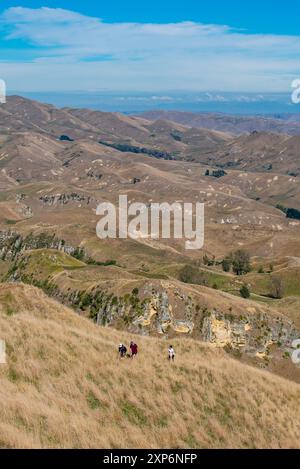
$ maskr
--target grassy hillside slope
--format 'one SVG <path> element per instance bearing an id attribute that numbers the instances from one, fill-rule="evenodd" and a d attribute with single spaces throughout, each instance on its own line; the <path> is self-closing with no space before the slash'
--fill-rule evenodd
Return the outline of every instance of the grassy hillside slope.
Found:
<path id="1" fill-rule="evenodd" d="M 120 341 L 128 343 L 131 338 L 128 334 L 97 326 L 47 297 L 39 289 L 23 284 L 0 284 L 0 338 L 7 342 L 7 365 L 0 365 L 0 447 L 60 447 L 90 448 L 95 447 L 127 448 L 132 447 L 186 447 L 190 448 L 231 447 L 239 448 L 270 447 L 299 447 L 300 435 L 300 386 L 296 384 L 235 361 L 219 350 L 192 340 L 175 340 L 173 344 L 177 352 L 176 363 L 170 364 L 166 359 L 167 341 L 146 337 L 136 337 L 141 352 L 136 360 L 118 360 L 116 349 Z"/>

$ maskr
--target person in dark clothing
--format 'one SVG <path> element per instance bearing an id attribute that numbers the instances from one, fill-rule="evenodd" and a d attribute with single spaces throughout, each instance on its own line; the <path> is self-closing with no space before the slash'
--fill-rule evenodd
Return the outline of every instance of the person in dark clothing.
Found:
<path id="1" fill-rule="evenodd" d="M 132 358 L 137 355 L 138 351 L 138 347 L 137 344 L 132 341 L 131 340 L 130 346 L 131 354 L 131 358 Z"/>
<path id="2" fill-rule="evenodd" d="M 124 358 L 126 356 L 127 350 L 126 346 L 125 345 L 121 343 L 122 344 L 120 344 L 118 349 L 120 358 Z"/>

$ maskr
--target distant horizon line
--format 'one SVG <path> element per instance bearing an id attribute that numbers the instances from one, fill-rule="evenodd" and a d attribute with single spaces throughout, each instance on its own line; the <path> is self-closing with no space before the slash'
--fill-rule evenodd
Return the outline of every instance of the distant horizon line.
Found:
<path id="1" fill-rule="evenodd" d="M 252 91 L 243 90 L 237 91 L 232 91 L 217 89 L 195 90 L 181 90 L 177 89 L 161 90 L 143 90 L 139 91 L 133 90 L 121 90 L 123 89 L 115 90 L 106 89 L 90 90 L 79 89 L 75 90 L 17 90 L 13 89 L 8 91 L 8 97 L 20 93 L 33 93 L 40 94 L 44 93 L 59 94 L 86 93 L 109 93 L 116 94 L 114 93 L 133 94 L 161 94 L 165 93 L 184 94 L 194 94 L 217 93 L 237 95 L 237 94 L 260 95 L 262 94 L 267 95 L 283 95 L 290 96 L 290 91 L 262 91 L 264 90 Z"/>
<path id="2" fill-rule="evenodd" d="M 257 93 L 253 92 L 223 92 L 211 91 L 187 92 L 175 91 L 164 92 L 114 91 L 110 90 L 86 91 L 79 90 L 75 91 L 31 91 L 9 90 L 6 97 L 16 96 L 37 101 L 44 104 L 52 105 L 58 108 L 81 108 L 107 112 L 118 112 L 126 115 L 137 115 L 152 111 L 169 112 L 182 112 L 198 114 L 217 114 L 241 116 L 265 116 L 274 118 L 289 115 L 300 115 L 300 106 L 291 101 L 291 94 L 280 92 Z"/>

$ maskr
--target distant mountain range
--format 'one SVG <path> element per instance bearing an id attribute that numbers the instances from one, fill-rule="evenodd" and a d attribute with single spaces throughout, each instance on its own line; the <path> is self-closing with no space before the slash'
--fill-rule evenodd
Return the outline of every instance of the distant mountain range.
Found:
<path id="1" fill-rule="evenodd" d="M 300 135 L 300 114 L 281 114 L 265 116 L 250 116 L 234 115 L 218 113 L 200 113 L 177 111 L 149 111 L 138 115 L 149 120 L 155 120 L 162 119 L 172 121 L 190 127 L 215 130 L 225 132 L 229 132 L 234 135 L 240 135 L 244 133 L 256 132 L 266 132 L 279 133 L 291 135 Z"/>

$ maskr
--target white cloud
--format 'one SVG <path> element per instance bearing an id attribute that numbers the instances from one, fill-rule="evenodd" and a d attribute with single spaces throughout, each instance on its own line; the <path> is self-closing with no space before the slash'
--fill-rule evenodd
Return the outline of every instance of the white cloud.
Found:
<path id="1" fill-rule="evenodd" d="M 232 29 L 228 26 L 210 25 L 187 21 L 173 24 L 113 23 L 106 23 L 98 18 L 88 17 L 78 13 L 61 9 L 42 8 L 36 9 L 19 7 L 7 9 L 1 16 L 0 20 L 5 40 L 20 39 L 28 43 L 24 64 L 21 56 L 24 50 L 20 49 L 18 61 L 1 61 L 1 73 L 11 88 L 22 90 L 68 90 L 95 88 L 102 88 L 124 90 L 196 90 L 215 89 L 231 91 L 272 91 L 281 90 L 288 91 L 292 79 L 300 75 L 299 57 L 300 51 L 300 36 L 255 35 Z M 31 53 L 32 61 L 28 63 L 28 53 Z"/>

